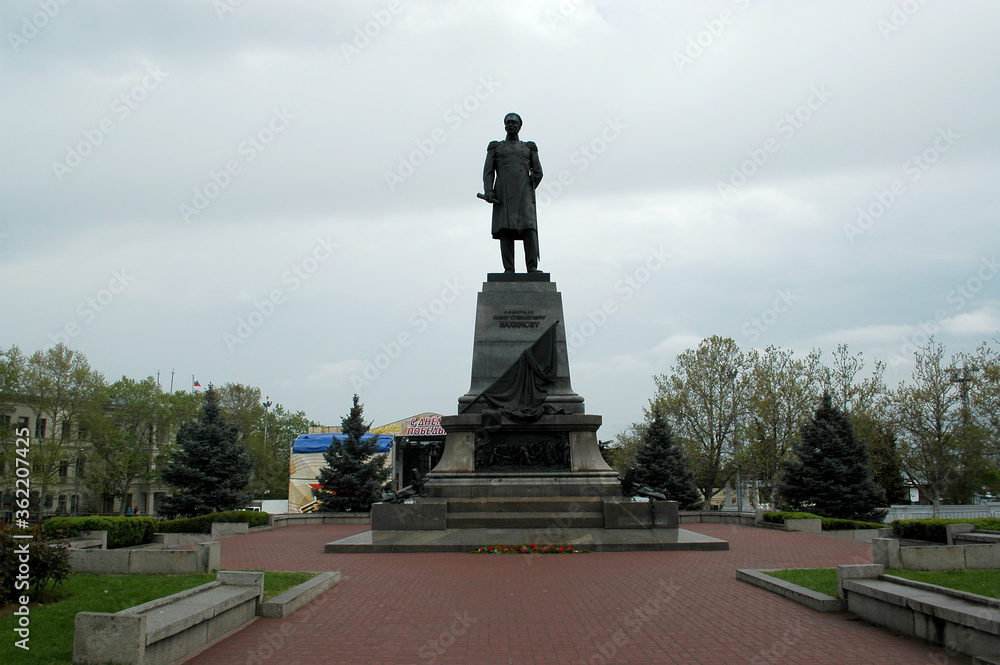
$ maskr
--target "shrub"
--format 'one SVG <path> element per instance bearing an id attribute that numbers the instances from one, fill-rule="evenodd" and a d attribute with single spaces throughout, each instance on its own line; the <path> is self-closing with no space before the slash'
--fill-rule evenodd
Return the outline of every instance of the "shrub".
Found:
<path id="1" fill-rule="evenodd" d="M 156 531 L 162 533 L 210 533 L 212 522 L 246 522 L 250 528 L 267 525 L 269 520 L 269 514 L 265 512 L 251 511 L 226 511 L 228 512 L 213 513 L 196 517 L 160 521 L 156 526 Z"/>
<path id="2" fill-rule="evenodd" d="M 895 535 L 900 538 L 947 543 L 946 527 L 949 524 L 973 524 L 976 529 L 983 530 L 1000 530 L 1000 518 L 951 519 L 933 518 L 905 520 L 893 520 L 892 527 Z"/>
<path id="3" fill-rule="evenodd" d="M 5 606 L 8 602 L 15 601 L 22 595 L 28 595 L 33 600 L 42 599 L 68 576 L 70 571 L 68 548 L 57 542 L 40 528 L 36 527 L 31 531 L 32 539 L 15 539 L 11 528 L 0 524 L 0 607 Z M 29 552 L 29 570 L 27 580 L 18 579 L 21 564 L 19 551 L 26 544 Z M 29 595 L 25 582 L 32 591 Z"/>
<path id="4" fill-rule="evenodd" d="M 103 517 L 99 516 L 83 516 L 81 517 L 56 517 L 48 519 L 43 526 L 43 531 L 52 538 L 70 538 L 77 537 L 81 531 L 103 530 L 108 532 L 108 548 L 112 549 L 139 545 L 151 542 L 157 523 L 156 519 L 152 517 L 126 516 Z"/>
<path id="5" fill-rule="evenodd" d="M 820 516 L 810 513 L 786 511 L 772 511 L 770 512 L 765 512 L 763 516 L 763 520 L 770 523 L 783 524 L 786 519 L 821 519 Z"/>
<path id="6" fill-rule="evenodd" d="M 833 518 L 822 518 L 822 529 L 832 531 L 866 529 L 872 529 L 887 528 L 888 524 L 853 520 Z"/>

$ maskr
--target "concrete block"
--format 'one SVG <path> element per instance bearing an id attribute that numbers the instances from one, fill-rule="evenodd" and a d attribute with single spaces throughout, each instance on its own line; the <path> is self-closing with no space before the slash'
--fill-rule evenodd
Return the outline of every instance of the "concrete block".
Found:
<path id="1" fill-rule="evenodd" d="M 873 551 L 873 560 L 875 564 L 879 564 L 883 566 L 887 569 L 897 569 L 901 567 L 900 552 L 900 546 L 898 540 L 887 538 L 877 538 L 872 541 Z"/>
<path id="2" fill-rule="evenodd" d="M 947 545 L 955 545 L 954 535 L 960 533 L 965 533 L 972 532 L 976 527 L 972 524 L 946 524 L 946 531 Z"/>
<path id="3" fill-rule="evenodd" d="M 184 574 L 197 572 L 197 552 L 187 551 L 155 550 L 134 550 L 130 552 L 129 574 Z"/>
<path id="4" fill-rule="evenodd" d="M 75 616 L 73 643 L 73 663 L 81 665 L 103 665 L 110 663 L 117 665 L 137 665 L 145 663 L 146 631 L 146 617 L 142 615 L 93 613 L 89 612 L 80 612 Z"/>
<path id="5" fill-rule="evenodd" d="M 624 497 L 602 497 L 605 529 L 633 529 L 656 528 L 679 528 L 678 504 L 674 501 L 636 502 Z"/>
<path id="6" fill-rule="evenodd" d="M 875 578 L 884 573 L 885 569 L 884 565 L 874 564 L 862 564 L 860 565 L 841 565 L 837 566 L 837 575 L 838 597 L 846 600 L 843 585 L 844 580 L 851 579 L 858 579 Z"/>
<path id="7" fill-rule="evenodd" d="M 888 604 L 878 599 L 850 591 L 845 598 L 848 610 L 866 621 L 906 635 L 914 635 L 914 613 L 909 608 Z"/>
<path id="8" fill-rule="evenodd" d="M 787 531 L 807 533 L 817 535 L 822 535 L 822 519 L 809 518 L 811 519 L 786 519 L 784 523 Z"/>
<path id="9" fill-rule="evenodd" d="M 299 585 L 290 589 L 262 604 L 259 612 L 261 616 L 272 618 L 285 618 L 301 607 L 339 583 L 341 579 L 341 573 L 336 571 L 322 573 Z"/>
<path id="10" fill-rule="evenodd" d="M 767 574 L 767 571 L 750 569 L 738 569 L 736 576 L 738 580 L 742 581 L 772 592 L 799 603 L 819 612 L 832 612 L 845 610 L 846 606 L 845 601 L 794 584 Z"/>
<path id="11" fill-rule="evenodd" d="M 211 537 L 214 539 L 244 534 L 248 533 L 249 525 L 245 522 L 213 522 L 211 526 Z"/>
<path id="12" fill-rule="evenodd" d="M 213 572 L 218 570 L 221 566 L 221 543 L 217 541 L 212 541 L 198 544 L 198 568 L 197 572 Z"/>
<path id="13" fill-rule="evenodd" d="M 259 588 L 258 599 L 258 603 L 263 602 L 263 593 L 265 576 L 265 572 L 253 571 L 219 571 L 216 576 L 216 580 L 227 585 L 254 586 Z"/>
<path id="14" fill-rule="evenodd" d="M 99 540 L 101 543 L 99 549 L 103 550 L 107 550 L 107 546 L 108 532 L 105 530 L 81 530 L 78 537 L 88 539 Z"/>
<path id="15" fill-rule="evenodd" d="M 944 627 L 943 645 L 950 650 L 986 659 L 984 662 L 1000 662 L 1000 636 L 954 624 L 946 623 Z"/>
<path id="16" fill-rule="evenodd" d="M 980 545 L 963 545 L 965 559 L 965 568 L 970 569 L 1000 569 L 1000 544 L 984 544 Z"/>
<path id="17" fill-rule="evenodd" d="M 418 498 L 414 503 L 408 504 L 377 503 L 372 505 L 371 514 L 372 530 L 442 530 L 447 528 L 447 499 L 435 498 Z"/>
<path id="18" fill-rule="evenodd" d="M 939 571 L 956 570 L 962 569 L 965 565 L 965 558 L 962 546 L 922 546 L 920 547 L 900 547 L 900 553 L 901 565 L 902 569 Z"/>
<path id="19" fill-rule="evenodd" d="M 130 551 L 122 548 L 117 550 L 72 550 L 68 551 L 70 564 L 74 572 L 98 574 L 129 574 L 129 565 Z"/>

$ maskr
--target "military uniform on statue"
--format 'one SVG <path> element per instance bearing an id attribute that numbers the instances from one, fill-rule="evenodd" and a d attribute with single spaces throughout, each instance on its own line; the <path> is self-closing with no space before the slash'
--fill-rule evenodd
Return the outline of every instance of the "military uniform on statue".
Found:
<path id="1" fill-rule="evenodd" d="M 484 172 L 484 193 L 478 196 L 493 204 L 492 225 L 492 237 L 500 240 L 502 264 L 506 273 L 513 273 L 515 265 L 514 252 L 514 240 L 523 240 L 527 272 L 536 272 L 539 256 L 535 195 L 535 191 L 543 176 L 535 142 L 521 142 L 518 137 L 522 123 L 518 114 L 510 113 L 503 120 L 508 137 L 502 141 L 492 141 L 488 146 Z"/>

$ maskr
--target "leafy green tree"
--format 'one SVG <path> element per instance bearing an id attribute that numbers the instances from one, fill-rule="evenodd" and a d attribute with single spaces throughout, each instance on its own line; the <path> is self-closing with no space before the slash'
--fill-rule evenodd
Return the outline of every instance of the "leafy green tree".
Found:
<path id="1" fill-rule="evenodd" d="M 928 345 L 915 352 L 915 364 L 912 374 L 912 383 L 908 385 L 901 382 L 894 396 L 896 417 L 900 429 L 901 457 L 904 470 L 909 480 L 920 489 L 922 495 L 931 499 L 935 518 L 939 516 L 940 504 L 952 485 L 958 481 L 963 472 L 963 457 L 967 454 L 963 449 L 969 442 L 963 431 L 963 414 L 960 391 L 952 379 L 955 369 L 954 364 L 944 362 L 944 346 L 931 340 Z"/>
<path id="2" fill-rule="evenodd" d="M 381 491 L 389 478 L 389 470 L 385 465 L 384 454 L 376 454 L 377 438 L 371 437 L 365 441 L 360 440 L 369 431 L 369 425 L 364 422 L 363 407 L 356 393 L 353 398 L 353 405 L 348 415 L 342 418 L 342 432 L 347 438 L 341 445 L 335 440 L 323 455 L 327 465 L 320 471 L 319 481 L 321 488 L 314 490 L 314 495 L 321 504 L 321 510 L 329 512 L 354 511 L 368 511 L 373 503 L 379 501 Z"/>
<path id="3" fill-rule="evenodd" d="M 650 410 L 647 423 L 643 430 L 642 442 L 635 454 L 636 482 L 662 492 L 668 500 L 677 501 L 681 510 L 697 509 L 703 502 L 694 481 L 694 474 L 690 469 L 683 451 L 674 441 L 672 430 L 666 419 L 661 407 L 654 405 Z"/>
<path id="4" fill-rule="evenodd" d="M 863 353 L 851 354 L 848 345 L 842 343 L 833 354 L 833 365 L 826 369 L 825 387 L 831 394 L 833 405 L 846 413 L 851 419 L 857 434 L 866 443 L 875 482 L 885 492 L 888 503 L 899 503 L 908 499 L 903 480 L 902 462 L 899 450 L 897 427 L 891 413 L 891 399 L 883 378 L 886 367 L 881 361 L 875 360 L 870 376 L 859 378 L 866 364 Z"/>
<path id="5" fill-rule="evenodd" d="M 26 359 L 17 345 L 13 345 L 7 350 L 0 349 L 0 497 L 13 494 L 16 475 L 16 438 L 13 425 L 7 426 L 11 422 L 17 405 L 23 398 L 21 393 L 26 367 Z"/>
<path id="6" fill-rule="evenodd" d="M 291 412 L 279 403 L 269 412 L 263 405 L 261 389 L 229 382 L 219 390 L 220 400 L 223 410 L 239 428 L 241 438 L 254 461 L 249 490 L 254 498 L 288 498 L 289 459 L 291 443 L 299 434 L 307 432 L 309 427 L 316 424 L 301 411 Z"/>
<path id="7" fill-rule="evenodd" d="M 107 400 L 95 407 L 84 421 L 91 443 L 87 456 L 85 484 L 97 494 L 106 499 L 121 499 L 119 513 L 125 514 L 127 503 L 125 499 L 135 482 L 150 482 L 155 476 L 154 460 L 160 436 L 169 426 L 167 396 L 152 376 L 138 382 L 125 376 L 107 388 Z"/>
<path id="8" fill-rule="evenodd" d="M 879 521 L 885 516 L 885 496 L 873 481 L 865 443 L 856 436 L 850 419 L 840 410 L 833 406 L 830 394 L 825 392 L 822 402 L 811 421 L 803 426 L 800 440 L 795 447 L 795 458 L 785 463 L 779 491 L 782 498 L 791 510 L 804 510 L 827 517 Z"/>
<path id="9" fill-rule="evenodd" d="M 862 416 L 854 419 L 856 432 L 861 439 L 867 442 L 867 448 L 872 468 L 873 479 L 878 487 L 885 493 L 887 504 L 899 504 L 909 501 L 909 494 L 906 490 L 903 476 L 902 463 L 895 426 L 888 421 Z"/>
<path id="10" fill-rule="evenodd" d="M 103 376 L 91 368 L 87 359 L 82 353 L 75 351 L 61 343 L 43 352 L 37 351 L 27 361 L 20 391 L 37 420 L 46 420 L 45 434 L 36 437 L 32 431 L 31 458 L 33 483 L 38 485 L 43 500 L 48 495 L 50 486 L 55 483 L 61 466 L 78 455 L 80 442 L 78 438 L 80 417 L 101 398 L 106 385 Z"/>
<path id="11" fill-rule="evenodd" d="M 609 465 L 621 475 L 624 476 L 628 470 L 634 463 L 636 452 L 642 442 L 644 423 L 634 423 L 624 431 L 617 434 L 613 444 L 602 449 L 602 453 Z"/>
<path id="12" fill-rule="evenodd" d="M 177 435 L 177 444 L 161 474 L 162 480 L 172 487 L 172 493 L 161 502 L 159 512 L 169 516 L 193 516 L 242 508 L 250 503 L 250 494 L 246 491 L 252 467 L 252 461 L 245 447 L 239 440 L 238 427 L 227 420 L 221 412 L 216 391 L 211 385 L 205 395 L 202 413 L 196 421 L 183 424 Z"/>
<path id="13" fill-rule="evenodd" d="M 808 421 L 818 400 L 823 372 L 819 351 L 812 351 L 804 358 L 795 358 L 793 352 L 769 346 L 761 352 L 753 351 L 747 355 L 751 367 L 747 383 L 749 395 L 746 410 L 737 437 L 746 443 L 738 447 L 737 462 L 745 473 L 762 481 L 762 489 L 769 494 L 771 505 L 777 505 L 778 485 L 783 464 L 790 456 L 803 424 Z"/>
<path id="14" fill-rule="evenodd" d="M 669 375 L 663 374 L 654 377 L 657 389 L 654 401 L 670 416 L 677 439 L 686 449 L 694 471 L 696 483 L 704 498 L 706 510 L 711 508 L 711 499 L 717 487 L 724 483 L 735 452 L 734 441 L 739 417 L 746 405 L 748 360 L 733 339 L 714 336 L 702 341 L 695 350 L 688 349 L 678 357 Z"/>

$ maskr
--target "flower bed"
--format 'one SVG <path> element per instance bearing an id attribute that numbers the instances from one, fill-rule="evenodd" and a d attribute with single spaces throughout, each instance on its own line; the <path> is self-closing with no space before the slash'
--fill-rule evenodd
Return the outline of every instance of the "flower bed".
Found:
<path id="1" fill-rule="evenodd" d="M 586 553 L 586 550 L 584 550 L 565 545 L 549 545 L 539 546 L 536 544 L 506 545 L 499 544 L 477 548 L 473 553 L 500 554 L 569 554 Z"/>

